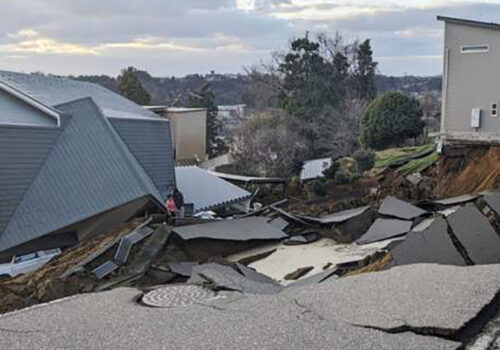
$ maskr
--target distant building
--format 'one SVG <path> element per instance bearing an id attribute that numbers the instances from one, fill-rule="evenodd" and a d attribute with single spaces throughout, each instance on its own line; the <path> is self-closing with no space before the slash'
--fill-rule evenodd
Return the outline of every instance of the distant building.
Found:
<path id="1" fill-rule="evenodd" d="M 144 106 L 149 110 L 168 119 L 171 123 L 171 128 L 173 147 L 176 160 L 181 161 L 195 160 L 204 161 L 206 158 L 206 136 L 207 110 L 204 108 L 179 108 L 163 106 Z"/>
<path id="2" fill-rule="evenodd" d="M 482 22 L 439 16 L 438 20 L 444 21 L 445 25 L 444 56 L 444 65 L 442 97 L 441 137 L 444 142 L 500 142 L 500 118 L 499 114 L 500 92 L 500 72 L 498 68 L 500 60 L 500 24 Z"/>
<path id="3" fill-rule="evenodd" d="M 34 74 L 25 74 L 0 71 L 0 261 L 16 254 L 72 245 L 89 236 L 98 234 L 126 220 L 149 204 L 163 210 L 165 198 L 175 185 L 175 175 L 170 133 L 170 123 L 123 97 L 95 84 Z"/>
<path id="4" fill-rule="evenodd" d="M 218 106 L 218 113 L 217 117 L 220 121 L 222 126 L 221 132 L 223 137 L 231 137 L 232 131 L 240 125 L 245 120 L 246 116 L 246 110 L 247 106 L 244 104 L 239 104 L 237 105 L 222 105 Z"/>

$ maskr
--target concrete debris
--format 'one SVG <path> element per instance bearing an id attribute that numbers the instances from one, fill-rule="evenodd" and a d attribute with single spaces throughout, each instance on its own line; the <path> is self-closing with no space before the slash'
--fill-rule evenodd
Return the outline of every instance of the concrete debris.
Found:
<path id="1" fill-rule="evenodd" d="M 423 179 L 423 177 L 421 173 L 417 172 L 418 173 L 413 173 L 407 176 L 406 175 L 406 179 L 414 185 L 417 185 L 421 183 Z"/>
<path id="2" fill-rule="evenodd" d="M 433 203 L 434 203 L 441 206 L 454 206 L 460 204 L 462 204 L 473 201 L 478 198 L 478 194 L 467 194 L 469 195 L 464 195 L 455 197 L 447 198 L 442 199 L 433 201 Z"/>
<path id="3" fill-rule="evenodd" d="M 391 196 L 387 196 L 382 203 L 379 209 L 379 213 L 383 215 L 390 216 L 406 220 L 410 220 L 418 217 L 423 215 L 427 213 L 426 211 L 412 205 L 408 203 Z"/>
<path id="4" fill-rule="evenodd" d="M 500 195 L 498 194 L 486 194 L 488 195 L 484 195 L 483 198 L 487 205 L 495 212 L 497 216 L 500 216 Z"/>
<path id="5" fill-rule="evenodd" d="M 288 285 L 287 288 L 294 287 L 299 287 L 314 284 L 320 283 L 330 278 L 338 278 L 338 276 L 334 273 L 338 270 L 335 268 L 331 268 L 319 273 L 300 279 L 293 283 Z"/>
<path id="6" fill-rule="evenodd" d="M 284 279 L 287 280 L 296 280 L 302 277 L 314 269 L 314 266 L 310 266 L 306 267 L 303 267 L 296 270 L 284 276 Z"/>
<path id="7" fill-rule="evenodd" d="M 464 248 L 468 256 L 476 264 L 491 264 L 500 263 L 500 237 L 491 225 L 486 217 L 482 215 L 480 211 L 472 204 L 467 205 L 448 217 L 448 221 L 453 233 Z"/>
<path id="8" fill-rule="evenodd" d="M 411 230 L 411 231 L 416 232 L 421 232 L 425 230 L 430 227 L 433 222 L 434 222 L 435 218 L 426 218 L 419 223 L 414 226 Z"/>
<path id="9" fill-rule="evenodd" d="M 448 227 L 445 219 L 438 217 L 427 229 L 421 232 L 412 232 L 408 234 L 403 242 L 394 247 L 391 251 L 393 259 L 389 267 L 400 265 L 404 265 L 420 263 L 432 263 L 448 265 L 455 265 L 462 266 L 466 265 L 464 258 L 460 254 L 455 247 L 448 233 Z"/>
<path id="10" fill-rule="evenodd" d="M 277 282 L 273 279 L 267 276 L 256 271 L 255 269 L 251 268 L 239 263 L 236 263 L 236 266 L 240 273 L 243 275 L 247 278 L 254 281 L 265 283 L 277 284 Z"/>
<path id="11" fill-rule="evenodd" d="M 277 283 L 268 281 L 264 282 L 248 278 L 230 267 L 214 263 L 209 263 L 207 264 L 199 265 L 193 267 L 193 276 L 187 281 L 190 283 L 202 284 L 218 290 L 228 290 L 237 291 L 242 293 L 259 294 L 275 294 L 282 290 L 282 287 Z"/>
<path id="12" fill-rule="evenodd" d="M 368 210 L 371 206 L 363 206 L 363 207 L 347 210 L 328 215 L 317 218 L 303 215 L 299 216 L 302 219 L 316 223 L 323 224 L 338 224 L 346 221 L 356 217 L 362 214 Z"/>
<path id="13" fill-rule="evenodd" d="M 289 237 L 283 231 L 268 223 L 266 218 L 250 216 L 245 218 L 230 220 L 223 220 L 204 224 L 176 227 L 172 230 L 185 241 L 195 239 L 204 238 L 208 239 L 241 241 L 256 240 L 278 240 Z"/>
<path id="14" fill-rule="evenodd" d="M 171 272 L 183 277 L 191 277 L 192 273 L 192 270 L 194 266 L 198 265 L 198 262 L 188 261 L 186 262 L 168 263 L 167 266 L 168 268 Z"/>
<path id="15" fill-rule="evenodd" d="M 321 235 L 316 232 L 308 232 L 310 233 L 305 233 L 300 235 L 296 235 L 286 239 L 282 242 L 286 245 L 296 245 L 307 244 L 315 242 L 321 239 Z"/>
<path id="16" fill-rule="evenodd" d="M 361 244 L 365 244 L 372 243 L 396 237 L 403 235 L 407 233 L 411 230 L 412 225 L 411 221 L 400 220 L 394 219 L 377 219 L 365 234 L 361 238 L 356 241 L 356 243 Z"/>

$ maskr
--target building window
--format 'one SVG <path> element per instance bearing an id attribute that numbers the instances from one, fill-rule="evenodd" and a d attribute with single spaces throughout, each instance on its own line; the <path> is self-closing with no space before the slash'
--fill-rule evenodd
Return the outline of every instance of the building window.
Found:
<path id="1" fill-rule="evenodd" d="M 485 53 L 489 52 L 489 45 L 463 45 L 465 46 L 461 46 L 461 53 Z"/>
<path id="2" fill-rule="evenodd" d="M 496 102 L 492 102 L 491 107 L 491 117 L 497 117 L 498 115 L 498 103 Z"/>

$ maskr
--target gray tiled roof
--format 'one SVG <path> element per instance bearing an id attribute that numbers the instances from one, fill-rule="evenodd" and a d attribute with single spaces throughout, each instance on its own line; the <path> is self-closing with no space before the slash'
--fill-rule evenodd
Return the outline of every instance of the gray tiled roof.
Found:
<path id="1" fill-rule="evenodd" d="M 105 118 L 92 99 L 87 98 L 57 106 L 57 109 L 71 116 L 65 118 L 61 132 L 50 153 L 46 158 L 38 173 L 25 193 L 21 202 L 10 218 L 4 231 L 0 233 L 0 250 L 4 250 L 49 233 L 144 196 L 149 196 L 161 203 L 164 199 L 154 182 L 137 160 L 141 155 L 133 156 L 126 144 L 112 126 L 109 120 Z M 164 161 L 173 168 L 173 160 L 166 157 Z M 0 154 L 4 154 L 4 150 L 0 149 Z M 168 181 L 173 181 L 171 176 Z M 139 131 L 142 126 L 138 125 Z"/>
<path id="2" fill-rule="evenodd" d="M 184 167 L 175 167 L 176 180 L 178 189 L 183 193 L 185 203 L 193 203 L 195 212 L 206 210 L 242 201 L 251 198 L 251 193 L 213 175 L 207 171 L 195 166 L 186 166 Z"/>
<path id="3" fill-rule="evenodd" d="M 52 107 L 86 97 L 91 97 L 94 101 L 104 112 L 104 114 L 110 117 L 133 118 L 147 118 L 160 119 L 155 114 L 127 99 L 97 84 L 37 74 L 28 74 L 5 71 L 0 71 L 0 80 L 43 103 Z"/>

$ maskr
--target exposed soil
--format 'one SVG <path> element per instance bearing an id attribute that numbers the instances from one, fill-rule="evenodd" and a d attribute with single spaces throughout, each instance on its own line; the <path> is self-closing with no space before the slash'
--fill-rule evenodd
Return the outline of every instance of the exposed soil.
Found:
<path id="1" fill-rule="evenodd" d="M 117 238 L 127 234 L 144 221 L 144 218 L 136 218 L 125 224 L 119 225 L 112 230 L 104 234 L 97 236 L 74 247 L 66 250 L 37 271 L 6 280 L 0 282 L 0 299 L 3 301 L 0 304 L 0 314 L 36 304 L 53 300 L 84 292 L 90 292 L 97 283 L 97 279 L 91 273 L 81 273 L 71 276 L 64 281 L 59 278 L 65 271 L 74 266 L 91 254 L 111 243 Z"/>
<path id="2" fill-rule="evenodd" d="M 500 148 L 492 146 L 490 147 L 476 147 L 467 148 L 462 150 L 450 150 L 440 161 L 438 165 L 439 170 L 438 173 L 437 185 L 435 191 L 436 196 L 440 197 L 455 196 L 464 194 L 496 189 L 500 188 Z"/>

